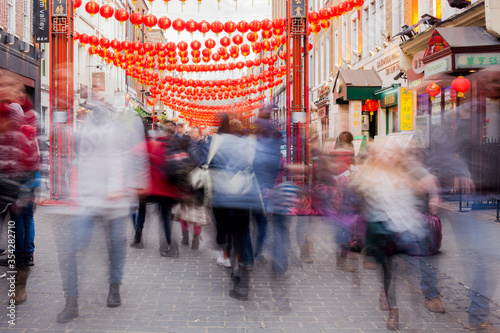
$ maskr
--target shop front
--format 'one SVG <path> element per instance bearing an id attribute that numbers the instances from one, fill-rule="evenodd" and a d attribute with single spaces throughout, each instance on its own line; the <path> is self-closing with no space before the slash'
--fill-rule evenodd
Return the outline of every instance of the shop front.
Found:
<path id="1" fill-rule="evenodd" d="M 491 121 L 500 119 L 500 91 L 494 88 L 496 74 L 500 72 L 500 40 L 489 34 L 484 27 L 476 26 L 472 27 L 459 27 L 435 28 L 422 59 L 424 65 L 423 78 L 423 83 L 414 87 L 417 95 L 417 116 L 427 115 L 431 126 L 449 126 L 452 134 L 458 136 L 460 144 L 480 144 L 500 137 L 499 121 Z"/>
<path id="2" fill-rule="evenodd" d="M 337 74 L 334 85 L 333 92 L 333 99 L 335 103 L 330 111 L 330 119 L 333 119 L 335 136 L 343 131 L 348 130 L 355 136 L 367 135 L 368 137 L 373 138 L 378 135 L 381 116 L 378 110 L 378 101 L 381 96 L 373 94 L 382 88 L 382 81 L 375 69 L 367 70 L 350 70 L 341 68 Z M 367 102 L 374 106 L 373 109 L 367 110 Z"/>

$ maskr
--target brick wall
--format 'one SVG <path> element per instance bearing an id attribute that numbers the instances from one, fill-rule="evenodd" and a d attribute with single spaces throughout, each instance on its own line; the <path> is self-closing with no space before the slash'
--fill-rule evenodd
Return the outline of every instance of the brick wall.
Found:
<path id="1" fill-rule="evenodd" d="M 23 21 L 24 23 L 23 11 L 23 0 L 16 0 L 15 3 L 15 10 L 16 26 L 16 30 L 15 34 L 20 37 L 21 37 L 22 40 L 24 29 Z"/>
<path id="2" fill-rule="evenodd" d="M 0 1 L 0 26 L 1 26 L 5 29 L 7 29 L 8 24 L 7 19 L 7 14 L 8 6 L 7 1 L 2 1 L 4 0 Z"/>

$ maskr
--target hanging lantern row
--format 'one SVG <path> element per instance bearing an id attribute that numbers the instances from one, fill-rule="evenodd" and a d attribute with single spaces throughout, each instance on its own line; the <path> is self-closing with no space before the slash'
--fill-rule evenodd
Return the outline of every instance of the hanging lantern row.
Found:
<path id="1" fill-rule="evenodd" d="M 258 67 L 263 64 L 267 65 L 267 71 L 271 71 L 275 72 L 278 70 L 273 66 L 277 60 L 277 56 L 258 58 L 252 60 L 214 64 L 190 64 L 178 63 L 178 58 L 168 58 L 168 64 L 165 63 L 167 59 L 159 57 L 156 61 L 154 57 L 130 54 L 116 53 L 110 49 L 105 50 L 100 46 L 94 47 L 90 47 L 88 51 L 90 55 L 99 55 L 106 63 L 110 63 L 125 70 L 132 66 L 137 65 L 145 69 L 156 69 L 162 71 L 166 70 L 170 71 L 185 72 L 209 72 L 235 70 L 240 70 L 244 68 Z M 279 72 L 284 70 L 285 66 L 280 66 Z M 185 60 L 181 59 L 181 63 Z"/>
<path id="2" fill-rule="evenodd" d="M 158 42 L 155 44 L 148 42 L 141 43 L 140 41 L 120 41 L 113 39 L 108 46 L 101 45 L 101 47 L 107 48 L 112 47 L 115 51 L 119 52 L 123 50 L 130 53 L 135 52 L 140 54 L 141 48 L 150 55 L 155 55 L 162 51 L 167 53 L 161 57 L 169 56 L 169 52 L 181 52 L 191 50 L 191 55 L 195 57 L 199 56 L 199 52 L 204 44 L 207 49 L 212 50 L 219 44 L 220 46 L 217 50 L 222 57 L 225 53 L 238 53 L 240 49 L 243 56 L 248 56 L 251 50 L 257 54 L 265 50 L 265 52 L 275 50 L 283 44 L 286 44 L 286 35 L 279 38 L 273 37 L 269 40 L 258 41 L 258 36 L 253 33 L 248 33 L 247 38 L 251 45 L 244 43 L 244 38 L 240 35 L 236 35 L 231 39 L 228 37 L 222 37 L 217 45 L 217 42 L 210 38 L 203 43 L 195 39 L 189 43 L 184 41 L 176 43 L 172 41 L 166 43 Z M 94 47 L 100 43 L 98 41 L 95 46 L 91 42 L 96 40 L 97 37 L 89 36 L 86 33 L 80 34 L 76 31 L 73 38 L 83 44 L 91 43 Z M 314 44 L 308 43 L 308 51 L 312 50 Z M 231 46 L 228 52 L 227 48 Z M 241 48 L 231 47 L 236 46 Z M 104 39 L 109 41 L 107 38 Z"/>
<path id="3" fill-rule="evenodd" d="M 273 66 L 269 66 L 267 70 L 258 75 L 253 75 L 245 76 L 240 79 L 236 80 L 229 79 L 225 80 L 211 80 L 207 81 L 203 80 L 191 80 L 175 78 L 168 76 L 161 80 L 163 84 L 172 82 L 175 85 L 188 85 L 196 87 L 204 87 L 223 86 L 230 87 L 253 84 L 255 85 L 258 81 L 274 81 L 274 76 L 284 76 L 286 72 L 286 66 L 281 66 L 277 68 Z M 106 63 L 115 65 L 116 66 L 125 69 L 127 75 L 139 77 L 139 71 L 143 77 L 146 84 L 151 85 L 160 80 L 159 76 L 157 72 L 149 72 L 143 68 L 132 65 L 128 65 L 126 62 L 119 63 L 120 59 L 113 51 L 107 49 L 106 53 L 100 46 L 96 48 L 89 48 L 90 55 L 97 54 L 105 59 Z M 187 66 L 183 64 L 179 64 L 173 68 L 177 71 L 182 71 L 192 65 Z"/>
<path id="4" fill-rule="evenodd" d="M 465 97 L 464 93 L 468 91 L 469 90 L 471 85 L 469 80 L 468 80 L 462 76 L 458 77 L 452 81 L 452 92 L 451 90 L 452 95 L 456 92 L 458 93 L 456 97 Z M 437 84 L 433 82 L 426 88 L 426 92 L 431 96 L 431 100 L 435 100 L 435 96 L 439 95 L 441 92 L 441 88 Z"/>
<path id="5" fill-rule="evenodd" d="M 258 57 L 252 60 L 224 63 L 216 63 L 221 60 L 228 60 L 230 56 L 233 60 L 239 56 L 240 49 L 236 46 L 232 46 L 228 52 L 225 48 L 221 48 L 213 55 L 208 48 L 201 51 L 197 50 L 191 51 L 192 60 L 196 65 L 192 64 L 188 65 L 189 59 L 186 49 L 187 43 L 180 42 L 177 46 L 172 42 L 165 44 L 161 42 L 154 44 L 149 42 L 143 43 L 136 41 L 132 43 L 128 41 L 120 42 L 116 40 L 111 41 L 104 37 L 100 39 L 95 36 L 89 36 L 75 32 L 75 36 L 82 44 L 89 43 L 93 46 L 88 50 L 90 54 L 108 58 L 112 61 L 116 61 L 116 67 L 119 63 L 128 65 L 139 63 L 144 67 L 173 71 L 174 69 L 181 70 L 178 66 L 174 66 L 179 62 L 188 66 L 181 71 L 198 72 L 205 72 L 222 71 L 256 67 L 263 65 L 273 66 L 277 61 L 278 57 L 276 54 L 268 56 L 264 55 L 260 58 Z M 248 55 L 250 47 L 244 43 L 241 47 L 241 54 Z M 139 50 L 136 54 L 132 53 L 126 54 L 118 52 L 122 47 L 128 50 Z M 156 51 L 159 49 L 166 49 L 167 46 L 170 50 L 174 50 L 178 47 L 183 50 L 179 52 L 180 61 L 176 51 Z M 216 64 L 197 64 L 202 60 L 207 63 L 211 60 L 215 60 Z M 286 53 L 280 53 L 279 57 L 285 59 Z M 113 48 L 116 52 L 114 52 L 109 48 Z"/>
<path id="6" fill-rule="evenodd" d="M 167 85 L 161 88 L 161 84 L 154 84 L 150 87 L 149 91 L 152 97 L 155 97 L 159 95 L 165 96 L 168 94 L 175 96 L 184 100 L 194 100 L 194 101 L 212 98 L 213 99 L 232 99 L 260 93 L 272 88 L 284 81 L 281 78 L 268 83 L 257 88 L 242 89 L 238 90 L 233 88 L 229 89 L 222 87 L 206 88 L 205 90 L 194 88 L 187 88 Z"/>
<path id="7" fill-rule="evenodd" d="M 258 20 L 254 20 L 249 23 L 243 20 L 237 23 L 230 21 L 223 23 L 217 20 L 211 23 L 204 20 L 200 22 L 193 20 L 185 21 L 179 18 L 173 21 L 169 18 L 165 16 L 158 18 L 152 14 L 144 15 L 139 11 L 129 14 L 126 10 L 121 8 L 116 10 L 108 4 L 104 4 L 101 8 L 98 3 L 93 0 L 85 4 L 85 10 L 92 16 L 98 13 L 107 20 L 114 15 L 116 20 L 122 23 L 128 20 L 137 27 L 142 24 L 146 26 L 151 30 L 156 26 L 163 30 L 169 29 L 171 27 L 179 33 L 185 30 L 191 33 L 198 31 L 204 34 L 211 31 L 217 35 L 224 32 L 230 35 L 236 31 L 242 33 L 264 31 L 270 36 L 275 35 L 280 36 L 286 29 L 286 20 L 281 18 Z M 332 5 L 327 9 L 324 8 L 317 11 L 310 11 L 307 18 L 310 25 L 307 30 L 316 34 L 323 29 L 328 29 L 330 25 L 330 20 L 339 17 L 355 8 L 357 9 L 364 4 L 364 0 L 345 0 L 336 6 Z M 81 0 L 79 6 L 75 2 L 74 7 L 77 8 L 81 5 Z"/>

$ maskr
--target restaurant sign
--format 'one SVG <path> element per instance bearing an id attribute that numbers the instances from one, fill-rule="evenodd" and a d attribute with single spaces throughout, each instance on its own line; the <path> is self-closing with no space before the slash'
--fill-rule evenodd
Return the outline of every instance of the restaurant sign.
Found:
<path id="1" fill-rule="evenodd" d="M 500 64 L 500 53 L 474 53 L 470 54 L 455 54 L 456 66 L 458 68 L 475 68 L 486 67 L 494 65 Z"/>
<path id="2" fill-rule="evenodd" d="M 426 64 L 424 72 L 424 77 L 427 78 L 450 70 L 450 61 L 449 57 L 446 57 Z"/>

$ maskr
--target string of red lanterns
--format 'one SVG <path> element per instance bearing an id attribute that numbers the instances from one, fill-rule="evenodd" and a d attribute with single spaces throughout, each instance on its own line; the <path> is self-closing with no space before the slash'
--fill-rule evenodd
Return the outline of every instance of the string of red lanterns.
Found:
<path id="1" fill-rule="evenodd" d="M 104 18 L 109 19 L 115 12 L 115 18 L 122 23 L 128 20 L 137 27 L 142 24 L 146 25 L 150 30 L 156 26 L 163 30 L 172 28 L 180 33 L 185 30 L 191 33 L 198 31 L 204 35 L 211 31 L 217 35 L 224 32 L 230 35 L 237 30 L 243 34 L 249 31 L 253 32 L 257 32 L 261 31 L 270 36 L 274 35 L 279 36 L 285 31 L 286 23 L 285 19 L 277 18 L 272 20 L 266 19 L 261 21 L 255 20 L 249 23 L 243 20 L 237 23 L 230 21 L 222 23 L 217 20 L 211 23 L 204 20 L 200 22 L 193 20 L 185 21 L 179 18 L 172 22 L 169 18 L 165 16 L 158 18 L 152 14 L 144 15 L 138 11 L 130 14 L 124 9 L 117 9 L 116 11 L 108 4 L 104 5 L 100 8 L 99 4 L 92 0 L 85 5 L 85 10 L 92 16 L 98 13 Z M 309 11 L 308 14 L 309 31 L 316 34 L 323 29 L 328 29 L 330 25 L 330 20 L 339 17 L 353 9 L 359 9 L 363 4 L 365 0 L 345 0 L 336 5 L 332 5 L 327 8 L 323 8 L 317 11 Z M 74 0 L 74 8 L 79 8 L 81 5 L 81 0 Z M 165 0 L 166 3 L 171 0 Z M 105 10 L 101 9 L 105 6 Z"/>

